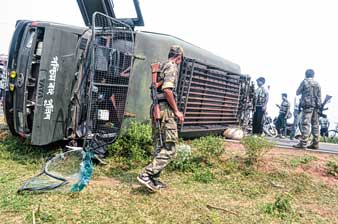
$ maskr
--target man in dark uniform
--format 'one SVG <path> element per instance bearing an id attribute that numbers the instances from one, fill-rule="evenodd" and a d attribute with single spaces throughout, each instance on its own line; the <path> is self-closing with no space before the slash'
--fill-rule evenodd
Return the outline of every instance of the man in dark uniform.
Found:
<path id="1" fill-rule="evenodd" d="M 268 101 L 269 97 L 269 94 L 267 90 L 264 85 L 265 83 L 265 78 L 261 77 L 256 80 L 258 87 L 255 92 L 256 95 L 255 110 L 253 117 L 253 134 L 257 134 L 258 135 L 262 134 L 263 130 L 263 121 L 264 115 L 266 111 Z"/>
<path id="2" fill-rule="evenodd" d="M 179 123 L 183 123 L 184 117 L 182 113 L 178 110 L 175 98 L 175 90 L 178 77 L 178 66 L 181 62 L 183 57 L 183 49 L 179 46 L 175 45 L 170 48 L 167 61 L 161 64 L 160 81 L 164 83 L 157 88 L 158 94 L 164 95 L 164 99 L 160 99 L 160 112 L 161 132 L 153 125 L 153 143 L 155 152 L 152 162 L 147 166 L 145 168 L 137 178 L 138 181 L 152 191 L 156 191 L 158 189 L 166 186 L 158 179 L 162 170 L 167 166 L 176 153 L 176 145 L 178 138 L 177 124 L 175 120 L 175 116 L 178 119 Z M 163 144 L 160 143 L 160 135 L 162 136 Z"/>
<path id="3" fill-rule="evenodd" d="M 277 137 L 283 138 L 283 135 L 282 130 L 285 130 L 286 126 L 286 123 L 287 117 L 290 112 L 290 104 L 288 100 L 287 99 L 287 95 L 288 94 L 284 93 L 282 95 L 282 101 L 281 105 L 277 105 L 278 108 L 279 106 L 279 115 L 277 119 L 276 126 L 277 132 L 278 130 L 278 135 Z"/>
<path id="4" fill-rule="evenodd" d="M 311 131 L 313 137 L 311 145 L 307 148 L 315 149 L 319 149 L 319 112 L 321 105 L 321 89 L 319 83 L 313 79 L 315 74 L 312 69 L 308 69 L 305 74 L 305 78 L 302 82 L 297 90 L 296 94 L 301 95 L 300 106 L 302 111 L 301 124 L 301 131 L 302 135 L 300 141 L 297 145 L 294 145 L 294 147 L 299 148 L 306 148 L 309 136 Z"/>

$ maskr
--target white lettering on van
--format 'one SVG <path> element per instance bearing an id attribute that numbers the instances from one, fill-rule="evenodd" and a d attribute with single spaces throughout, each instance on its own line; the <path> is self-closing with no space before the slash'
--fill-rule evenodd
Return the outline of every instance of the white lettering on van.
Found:
<path id="1" fill-rule="evenodd" d="M 51 119 L 51 115 L 53 111 L 54 106 L 53 105 L 53 99 L 48 99 L 50 100 L 44 100 L 44 118 L 42 119 L 46 120 L 50 120 Z"/>
<path id="2" fill-rule="evenodd" d="M 47 82 L 47 94 L 45 95 L 52 97 L 55 93 L 56 79 L 57 73 L 59 69 L 58 57 L 56 56 L 54 57 L 53 57 L 50 63 L 50 68 L 48 77 Z M 51 116 L 54 110 L 53 99 L 48 99 L 48 98 L 43 101 L 43 110 L 44 115 L 43 119 L 46 120 L 51 120 Z"/>
<path id="3" fill-rule="evenodd" d="M 55 87 L 56 77 L 59 67 L 58 61 L 58 57 L 56 55 L 52 60 L 50 64 L 51 69 L 49 71 L 49 76 L 48 80 L 49 82 L 47 87 L 48 91 L 47 90 L 47 95 L 54 95 L 55 91 Z"/>

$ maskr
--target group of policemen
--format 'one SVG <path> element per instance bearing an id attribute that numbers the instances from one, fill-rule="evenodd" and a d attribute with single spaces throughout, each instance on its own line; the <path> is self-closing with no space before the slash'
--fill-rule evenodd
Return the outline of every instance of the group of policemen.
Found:
<path id="1" fill-rule="evenodd" d="M 160 117 L 158 121 L 160 122 L 160 129 L 153 124 L 153 138 L 154 154 L 153 159 L 150 164 L 146 166 L 136 179 L 151 191 L 155 191 L 161 188 L 165 188 L 167 186 L 159 180 L 160 173 L 169 163 L 176 153 L 176 145 L 178 138 L 177 124 L 175 118 L 177 118 L 179 124 L 184 122 L 184 115 L 178 110 L 175 95 L 175 87 L 178 80 L 178 67 L 182 61 L 183 57 L 183 49 L 179 46 L 175 45 L 170 47 L 167 61 L 161 63 L 160 70 L 157 80 L 158 85 L 156 85 L 157 93 L 165 96 L 158 102 L 160 110 Z M 317 81 L 314 80 L 314 72 L 311 68 L 305 71 L 305 78 L 301 83 L 297 90 L 296 94 L 301 96 L 299 107 L 296 112 L 297 116 L 301 110 L 301 116 L 300 129 L 302 134 L 299 143 L 293 147 L 300 148 L 305 148 L 318 149 L 319 139 L 319 112 L 321 105 L 321 88 Z M 265 86 L 265 78 L 261 77 L 256 80 L 258 86 L 256 90 L 255 111 L 253 115 L 253 134 L 258 135 L 262 134 L 263 130 L 263 121 L 266 111 L 269 98 L 269 93 Z M 290 104 L 287 98 L 287 93 L 282 93 L 282 104 L 279 106 L 280 110 L 276 125 L 280 136 L 281 132 L 290 111 Z M 311 131 L 313 138 L 311 144 L 307 145 Z"/>
<path id="2" fill-rule="evenodd" d="M 315 149 L 319 149 L 319 138 L 320 134 L 319 127 L 319 115 L 322 104 L 321 97 L 321 89 L 319 84 L 314 78 L 315 73 L 311 68 L 305 71 L 305 78 L 301 83 L 296 92 L 296 96 L 300 96 L 299 106 L 295 105 L 294 116 L 294 123 L 290 138 L 294 139 L 296 130 L 299 123 L 301 135 L 298 143 L 292 147 L 304 149 L 306 148 Z M 255 111 L 253 117 L 253 134 L 262 134 L 263 130 L 263 118 L 266 111 L 266 107 L 269 99 L 269 94 L 264 85 L 266 80 L 262 77 L 261 77 L 256 80 L 257 82 Z M 276 123 L 276 127 L 279 138 L 283 135 L 282 131 L 286 126 L 286 120 L 291 116 L 290 108 L 290 104 L 287 98 L 287 93 L 282 93 L 282 101 L 281 105 L 277 105 L 279 108 L 279 114 Z M 312 140 L 310 145 L 308 145 L 310 134 L 312 134 Z M 325 129 L 320 131 L 324 133 Z M 327 129 L 325 133 L 327 135 Z"/>

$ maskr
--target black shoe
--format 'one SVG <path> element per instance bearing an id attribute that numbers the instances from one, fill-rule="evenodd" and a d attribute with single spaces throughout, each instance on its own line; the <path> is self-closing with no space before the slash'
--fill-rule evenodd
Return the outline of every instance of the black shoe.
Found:
<path id="1" fill-rule="evenodd" d="M 167 185 L 159 180 L 160 179 L 156 179 L 152 178 L 152 180 L 157 189 L 166 188 L 167 188 Z"/>
<path id="2" fill-rule="evenodd" d="M 148 175 L 144 174 L 140 174 L 137 178 L 137 179 L 139 182 L 140 183 L 146 187 L 152 192 L 156 191 L 158 189 L 155 185 L 152 180 Z"/>
<path id="3" fill-rule="evenodd" d="M 305 149 L 306 149 L 306 147 L 303 143 L 299 143 L 295 145 L 293 145 L 294 148 Z"/>

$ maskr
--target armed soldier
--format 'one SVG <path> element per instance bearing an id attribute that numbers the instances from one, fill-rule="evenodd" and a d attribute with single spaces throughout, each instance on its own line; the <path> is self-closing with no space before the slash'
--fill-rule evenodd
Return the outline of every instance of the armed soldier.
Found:
<path id="1" fill-rule="evenodd" d="M 306 148 L 309 136 L 311 131 L 313 138 L 311 145 L 307 148 L 314 149 L 319 149 L 319 114 L 321 106 L 322 106 L 321 101 L 321 89 L 319 84 L 314 79 L 314 72 L 312 69 L 308 69 L 305 74 L 305 78 L 302 82 L 297 90 L 296 94 L 301 95 L 300 106 L 302 111 L 301 124 L 301 131 L 302 135 L 300 141 L 297 145 L 294 145 L 295 148 Z"/>
<path id="2" fill-rule="evenodd" d="M 263 118 L 266 111 L 268 101 L 269 97 L 269 94 L 267 90 L 264 86 L 265 82 L 265 78 L 261 77 L 256 80 L 258 87 L 255 92 L 256 95 L 255 110 L 253 117 L 253 134 L 258 134 L 258 135 L 262 134 L 263 130 Z"/>
<path id="3" fill-rule="evenodd" d="M 290 104 L 287 98 L 287 94 L 285 93 L 283 93 L 282 96 L 282 101 L 281 105 L 277 105 L 275 106 L 279 107 L 279 115 L 277 119 L 276 126 L 277 132 L 278 130 L 278 135 L 277 137 L 283 138 L 283 135 L 282 130 L 285 130 L 286 126 L 287 117 L 290 112 Z"/>
<path id="4" fill-rule="evenodd" d="M 156 85 L 157 97 L 155 93 L 157 103 L 153 102 L 152 108 L 153 110 L 153 119 L 154 123 L 153 128 L 153 134 L 154 156 L 152 161 L 137 178 L 140 183 L 152 191 L 156 191 L 157 189 L 167 187 L 158 179 L 162 170 L 167 166 L 176 153 L 176 143 L 178 139 L 177 124 L 175 120 L 175 115 L 177 118 L 179 123 L 183 123 L 184 117 L 182 113 L 178 110 L 175 98 L 175 89 L 178 77 L 178 66 L 181 62 L 183 57 L 183 49 L 179 46 L 174 45 L 169 49 L 168 60 L 160 65 L 159 77 L 157 78 Z M 154 73 L 156 69 L 152 68 Z"/>

